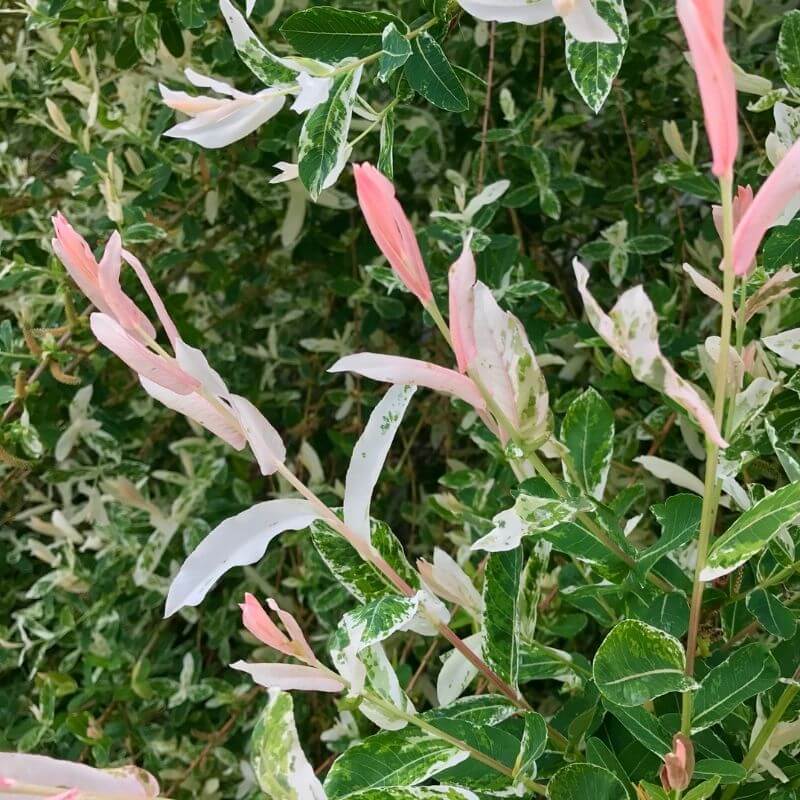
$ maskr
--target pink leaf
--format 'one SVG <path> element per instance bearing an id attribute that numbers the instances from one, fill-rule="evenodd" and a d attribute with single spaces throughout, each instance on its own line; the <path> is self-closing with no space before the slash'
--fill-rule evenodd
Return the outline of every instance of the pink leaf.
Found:
<path id="1" fill-rule="evenodd" d="M 464 243 L 460 256 L 449 269 L 449 324 L 453 349 L 456 356 L 459 371 L 465 374 L 476 353 L 475 337 L 473 327 L 474 307 L 474 287 L 476 280 L 476 267 L 469 240 Z"/>
<path id="2" fill-rule="evenodd" d="M 677 0 L 677 13 L 689 45 L 694 69 L 697 77 L 704 114 L 706 128 L 713 156 L 712 170 L 716 176 L 731 176 L 738 147 L 737 104 L 733 65 L 724 43 L 725 0 Z"/>
<path id="3" fill-rule="evenodd" d="M 397 275 L 410 291 L 415 294 L 424 306 L 432 301 L 432 293 L 427 273 L 412 226 L 396 198 L 394 185 L 370 163 L 353 166 L 359 204 L 373 238 Z"/>

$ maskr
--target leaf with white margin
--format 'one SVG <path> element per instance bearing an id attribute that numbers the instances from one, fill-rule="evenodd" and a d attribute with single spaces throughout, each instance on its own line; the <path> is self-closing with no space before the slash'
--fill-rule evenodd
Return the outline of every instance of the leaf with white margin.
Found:
<path id="1" fill-rule="evenodd" d="M 755 314 L 763 310 L 771 304 L 790 294 L 796 286 L 795 281 L 800 275 L 794 272 L 791 267 L 785 266 L 769 277 L 747 301 L 745 307 L 745 321 L 749 321 Z"/>
<path id="2" fill-rule="evenodd" d="M 579 41 L 571 34 L 568 22 L 565 38 L 565 48 L 567 65 L 573 84 L 589 107 L 597 114 L 600 110 L 609 94 L 615 78 L 622 64 L 629 37 L 629 29 L 626 10 L 622 0 L 596 0 L 596 13 L 616 35 L 617 41 L 613 43 Z M 577 9 L 571 13 L 578 14 Z"/>
<path id="3" fill-rule="evenodd" d="M 382 731 L 350 746 L 333 764 L 325 780 L 325 788 L 330 800 L 351 796 L 351 793 L 372 790 L 388 790 L 398 787 L 412 787 L 467 759 L 468 754 L 443 740 L 420 731 L 415 725 L 396 731 Z M 514 715 L 517 709 L 507 698 L 497 695 L 484 695 L 466 698 L 420 714 L 422 720 L 435 725 L 442 720 L 458 720 L 478 726 L 494 726 Z"/>
<path id="4" fill-rule="evenodd" d="M 421 592 L 411 597 L 388 595 L 378 598 L 343 615 L 331 642 L 332 661 L 337 662 L 335 654 L 345 650 L 356 638 L 358 642 L 357 652 L 367 647 L 385 640 L 398 630 L 405 630 L 417 612 L 421 598 Z"/>
<path id="5" fill-rule="evenodd" d="M 519 645 L 520 623 L 519 610 L 523 560 L 522 546 L 512 550 L 491 554 L 485 566 L 483 593 L 483 612 L 481 622 L 483 634 L 482 652 L 484 660 L 491 669 L 513 688 L 517 686 L 519 666 Z"/>
<path id="6" fill-rule="evenodd" d="M 251 763 L 259 786 L 270 800 L 327 800 L 324 789 L 301 747 L 294 719 L 293 702 L 291 695 L 278 689 L 269 689 L 267 696 L 267 703 L 257 720 L 251 739 Z"/>
<path id="7" fill-rule="evenodd" d="M 705 566 L 700 575 L 701 581 L 711 581 L 729 573 L 761 551 L 776 534 L 785 526 L 793 522 L 800 514 L 800 481 L 787 485 L 768 495 L 741 514 L 727 530 L 712 543 Z"/>
<path id="8" fill-rule="evenodd" d="M 86 796 L 151 800 L 159 795 L 159 786 L 154 777 L 144 770 L 134 766 L 127 766 L 108 770 L 95 768 L 84 764 L 61 760 L 42 755 L 0 752 L 0 778 L 10 781 L 11 795 L 2 795 L 12 799 L 30 795 L 14 795 L 13 782 L 36 785 L 44 789 L 52 788 L 51 796 L 60 796 L 65 790 L 74 789 L 78 791 L 78 796 Z"/>
<path id="9" fill-rule="evenodd" d="M 608 476 L 613 451 L 615 426 L 613 411 L 603 397 L 594 388 L 590 387 L 571 402 L 564 419 L 561 430 L 561 439 L 569 451 L 576 477 L 590 496 L 597 500 L 602 500 Z"/>
<path id="10" fill-rule="evenodd" d="M 241 59 L 256 77 L 269 87 L 286 87 L 295 83 L 300 67 L 295 61 L 278 57 L 269 51 L 252 31 L 244 17 L 229 0 L 220 0 L 220 9 L 231 33 L 235 47 Z"/>
<path id="11" fill-rule="evenodd" d="M 478 795 L 467 789 L 455 786 L 427 786 L 425 787 L 390 787 L 378 789 L 370 789 L 354 793 L 347 796 L 347 800 L 479 800 Z"/>
<path id="12" fill-rule="evenodd" d="M 381 644 L 375 644 L 361 651 L 358 657 L 366 669 L 365 684 L 376 694 L 406 715 L 414 715 L 415 707 L 402 688 L 396 673 Z M 404 717 L 395 716 L 381 707 L 374 705 L 368 701 L 363 701 L 359 707 L 363 714 L 381 728 L 388 730 L 398 730 L 406 727 L 407 721 Z"/>
<path id="13" fill-rule="evenodd" d="M 800 366 L 800 328 L 794 328 L 775 335 L 764 337 L 761 342 L 769 349 L 786 361 L 796 366 Z"/>
<path id="14" fill-rule="evenodd" d="M 578 259 L 574 259 L 573 264 L 578 290 L 583 300 L 587 317 L 597 332 L 619 357 L 629 365 L 635 378 L 670 398 L 684 409 L 700 426 L 709 438 L 721 447 L 727 446 L 715 422 L 713 413 L 693 385 L 681 378 L 661 352 L 658 341 L 657 316 L 651 302 L 640 285 L 622 294 L 609 314 L 605 313 L 587 289 L 589 272 Z"/>
<path id="15" fill-rule="evenodd" d="M 702 680 L 693 702 L 692 733 L 702 731 L 723 720 L 742 702 L 773 687 L 780 677 L 780 671 L 777 661 L 765 647 L 759 644 L 750 644 L 742 647 L 732 653 L 726 660 L 709 671 Z"/>
<path id="16" fill-rule="evenodd" d="M 392 385 L 374 409 L 353 449 L 345 479 L 345 491 L 343 505 L 343 522 L 367 545 L 370 540 L 370 508 L 372 496 L 395 436 L 411 399 L 417 388 L 409 383 Z"/>
<path id="17" fill-rule="evenodd" d="M 593 664 L 593 675 L 598 688 L 604 697 L 621 706 L 637 706 L 664 694 L 695 689 L 697 684 L 685 673 L 686 659 L 682 644 L 678 639 L 641 621 L 628 619 L 618 623 L 606 637 L 597 650 Z"/>
<path id="18" fill-rule="evenodd" d="M 448 705 L 460 697 L 478 673 L 477 669 L 458 649 L 453 649 L 442 655 L 442 666 L 438 675 L 436 688 L 439 705 Z M 480 658 L 483 646 L 483 634 L 479 632 L 466 637 L 461 641 Z"/>
<path id="19" fill-rule="evenodd" d="M 769 402 L 773 392 L 780 384 L 765 377 L 756 377 L 747 388 L 737 394 L 731 426 L 731 436 L 741 429 L 746 427 L 756 418 Z"/>
<path id="20" fill-rule="evenodd" d="M 348 138 L 356 95 L 361 78 L 363 67 L 359 67 L 336 77 L 325 102 L 315 107 L 306 117 L 300 133 L 298 148 L 299 177 L 307 189 L 312 199 L 316 201 L 322 191 L 335 183 L 345 166 L 351 150 Z"/>
<path id="21" fill-rule="evenodd" d="M 232 567 L 252 564 L 261 559 L 273 538 L 287 530 L 299 530 L 307 527 L 320 516 L 305 499 L 285 498 L 259 503 L 244 511 L 225 520 L 212 530 L 186 559 L 171 582 L 166 602 L 165 614 L 167 618 L 184 606 L 195 606 L 199 604 L 217 580 Z"/>
<path id="22" fill-rule="evenodd" d="M 784 442 L 771 423 L 769 419 L 764 419 L 764 426 L 773 449 L 785 473 L 790 481 L 796 481 L 800 480 L 800 463 L 790 448 L 785 446 Z"/>
<path id="23" fill-rule="evenodd" d="M 500 552 L 514 549 L 520 544 L 524 536 L 540 534 L 566 522 L 571 522 L 578 513 L 593 509 L 592 502 L 585 498 L 557 498 L 539 497 L 522 492 L 518 496 L 514 507 L 493 517 L 494 529 L 472 545 L 472 550 L 484 550 L 490 552 Z"/>
<path id="24" fill-rule="evenodd" d="M 651 506 L 651 510 L 661 528 L 661 538 L 638 556 L 637 565 L 645 574 L 663 557 L 695 540 L 700 526 L 702 499 L 694 494 L 681 493 L 670 497 L 663 503 Z"/>

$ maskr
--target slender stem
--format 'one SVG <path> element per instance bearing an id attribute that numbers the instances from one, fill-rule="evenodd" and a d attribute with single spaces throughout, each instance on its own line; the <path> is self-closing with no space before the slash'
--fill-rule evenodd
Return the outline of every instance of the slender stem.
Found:
<path id="1" fill-rule="evenodd" d="M 755 764 L 757 759 L 777 725 L 793 700 L 800 690 L 800 685 L 794 683 L 787 685 L 768 718 L 752 743 L 742 762 L 742 766 L 749 773 Z M 722 800 L 731 800 L 737 792 L 739 784 L 734 783 L 729 785 L 725 790 L 722 796 Z M 800 677 L 800 669 L 794 673 L 794 681 Z"/>
<path id="2" fill-rule="evenodd" d="M 448 734 L 417 715 L 409 714 L 397 708 L 371 692 L 365 691 L 360 695 L 368 702 L 381 708 L 388 713 L 398 717 L 426 732 L 430 735 L 445 741 L 461 750 L 468 752 L 471 757 L 498 772 L 525 785 L 528 790 L 546 797 L 546 787 L 521 775 L 515 776 L 512 769 L 465 742 Z"/>
<path id="3" fill-rule="evenodd" d="M 718 430 L 722 431 L 727 389 L 729 352 L 733 313 L 733 298 L 735 286 L 732 257 L 733 227 L 732 176 L 722 176 L 720 182 L 723 222 L 723 294 L 719 357 L 717 361 L 714 390 L 714 419 Z M 717 513 L 719 493 L 717 476 L 719 445 L 707 438 L 706 443 L 706 464 L 704 490 L 696 565 L 691 600 L 689 626 L 686 649 L 686 674 L 693 677 L 704 586 L 701 576 L 706 562 L 710 539 Z M 691 691 L 686 691 L 682 699 L 682 731 L 688 736 L 691 730 L 692 698 Z"/>
<path id="4" fill-rule="evenodd" d="M 364 542 L 329 508 L 283 463 L 277 463 L 277 470 L 291 485 L 317 509 L 324 520 L 350 543 L 364 559 L 375 566 L 401 594 L 410 598 L 416 592 L 369 544 Z M 422 609 L 424 613 L 439 632 L 446 639 L 480 672 L 505 696 L 516 706 L 523 710 L 532 710 L 524 698 L 500 677 L 443 622 L 432 614 Z M 554 729 L 551 733 L 554 743 L 558 746 L 565 747 L 568 741 Z"/>

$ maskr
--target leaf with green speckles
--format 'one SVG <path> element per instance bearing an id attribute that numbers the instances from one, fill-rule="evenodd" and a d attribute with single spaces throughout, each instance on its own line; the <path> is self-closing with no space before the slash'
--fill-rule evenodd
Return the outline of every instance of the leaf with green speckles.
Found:
<path id="1" fill-rule="evenodd" d="M 628 43 L 629 31 L 626 9 L 622 0 L 596 0 L 595 5 L 599 14 L 610 26 L 618 37 L 618 42 L 611 44 L 595 42 L 579 42 L 566 32 L 565 43 L 567 66 L 573 83 L 583 99 L 596 114 L 600 111 L 611 89 L 613 81 L 620 69 Z"/>
<path id="2" fill-rule="evenodd" d="M 301 130 L 298 146 L 299 177 L 315 201 L 322 191 L 332 185 L 344 167 L 351 151 L 347 141 L 355 99 L 363 68 L 359 67 L 336 77 L 327 100 L 308 113 Z"/>
<path id="3" fill-rule="evenodd" d="M 294 719 L 292 695 L 279 689 L 268 689 L 266 706 L 259 716 L 253 731 L 251 745 L 251 764 L 260 787 L 270 800 L 326 800 L 324 791 L 301 747 Z"/>

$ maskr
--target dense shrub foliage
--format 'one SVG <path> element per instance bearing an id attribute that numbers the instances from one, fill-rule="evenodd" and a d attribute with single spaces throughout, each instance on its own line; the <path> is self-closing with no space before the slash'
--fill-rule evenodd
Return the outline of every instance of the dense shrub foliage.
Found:
<path id="1" fill-rule="evenodd" d="M 160 791 L 128 776 L 91 793 L 80 775 L 52 779 L 0 754 L 0 795 L 77 788 L 88 796 L 413 800 L 547 795 L 553 799 L 794 798 L 800 790 L 800 633 L 797 629 L 800 405 L 800 310 L 795 295 L 800 256 L 800 13 L 785 3 L 732 0 L 723 12 L 728 64 L 720 37 L 722 2 L 674 1 L 508 2 L 514 20 L 545 3 L 562 15 L 536 25 L 510 21 L 484 0 L 309 5 L 291 0 L 236 5 L 224 0 L 31 0 L 0 7 L 0 579 L 0 748 L 104 768 L 134 763 L 159 779 Z M 122 263 L 121 286 L 159 328 L 158 347 L 112 284 L 96 286 L 75 267 L 101 260 L 100 271 Z M 162 404 L 168 364 L 172 388 L 195 400 L 191 421 Z M 223 415 L 226 435 L 214 436 L 197 423 L 201 404 Z M 164 301 L 163 316 L 134 274 L 138 258 Z M 401 356 L 447 368 L 441 372 L 382 357 Z"/>

